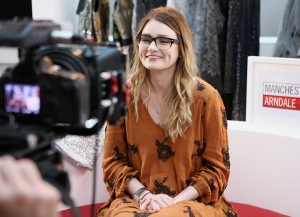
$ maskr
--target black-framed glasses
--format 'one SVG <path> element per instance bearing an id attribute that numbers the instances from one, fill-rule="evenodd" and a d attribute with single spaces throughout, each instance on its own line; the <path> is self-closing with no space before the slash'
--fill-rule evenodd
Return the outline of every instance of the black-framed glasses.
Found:
<path id="1" fill-rule="evenodd" d="M 152 38 L 151 36 L 145 35 L 141 35 L 139 34 L 136 36 L 138 44 L 139 47 L 148 48 L 152 42 L 153 41 L 155 42 L 156 46 L 159 50 L 166 50 L 170 49 L 173 43 L 178 44 L 181 42 L 179 40 L 165 37 L 160 37 Z"/>

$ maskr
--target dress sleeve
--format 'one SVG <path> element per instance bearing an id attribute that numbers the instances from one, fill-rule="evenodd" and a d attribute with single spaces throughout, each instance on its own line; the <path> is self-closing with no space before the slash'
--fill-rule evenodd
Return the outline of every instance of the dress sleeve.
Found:
<path id="1" fill-rule="evenodd" d="M 192 177 L 191 183 L 197 190 L 200 195 L 198 199 L 203 203 L 207 204 L 216 202 L 223 193 L 227 185 L 230 171 L 229 150 L 228 146 L 227 123 L 226 111 L 222 100 L 218 92 L 215 90 L 211 95 L 207 101 L 203 102 L 204 109 L 203 110 L 201 119 L 201 123 L 203 127 L 203 142 L 204 148 L 202 158 L 202 165 L 198 172 Z"/>
<path id="2" fill-rule="evenodd" d="M 107 124 L 105 136 L 105 140 L 103 152 L 103 165 L 102 163 L 103 171 L 103 176 L 104 182 L 108 191 L 110 195 L 111 200 L 122 197 L 126 195 L 126 189 L 128 185 L 129 180 L 134 177 L 138 171 L 133 171 L 133 167 L 129 166 L 128 155 L 128 147 L 127 145 L 125 119 L 120 121 L 117 125 L 113 125 Z"/>

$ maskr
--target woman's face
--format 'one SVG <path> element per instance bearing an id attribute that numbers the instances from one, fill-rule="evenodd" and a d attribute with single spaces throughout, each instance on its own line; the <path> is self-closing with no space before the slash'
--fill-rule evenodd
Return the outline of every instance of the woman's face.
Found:
<path id="1" fill-rule="evenodd" d="M 15 89 L 14 87 L 13 98 L 14 99 L 20 101 L 23 99 L 23 92 L 21 88 L 17 87 Z"/>
<path id="2" fill-rule="evenodd" d="M 176 63 L 179 57 L 179 45 L 174 42 L 169 49 L 165 50 L 159 50 L 153 40 L 148 47 L 139 46 L 139 57 L 143 65 L 152 72 L 167 72 L 174 73 L 175 71 Z M 153 19 L 152 18 L 145 26 L 141 34 L 141 35 L 145 35 L 154 38 L 159 37 L 163 37 L 175 39 L 178 39 L 176 34 L 173 30 L 163 23 Z"/>

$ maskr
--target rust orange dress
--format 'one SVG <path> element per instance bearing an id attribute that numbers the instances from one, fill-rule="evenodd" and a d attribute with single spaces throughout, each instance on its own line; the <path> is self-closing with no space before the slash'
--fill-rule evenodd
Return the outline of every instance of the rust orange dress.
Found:
<path id="1" fill-rule="evenodd" d="M 184 138 L 180 137 L 174 142 L 165 135 L 164 129 L 154 122 L 140 97 L 138 104 L 139 119 L 136 121 L 133 104 L 128 104 L 128 116 L 116 126 L 108 125 L 106 130 L 103 160 L 104 181 L 111 198 L 97 212 L 97 217 L 185 217 L 237 217 L 238 215 L 223 194 L 227 186 L 230 170 L 229 150 L 227 132 L 227 120 L 224 105 L 217 90 L 204 81 L 199 79 L 195 93 L 194 102 L 191 107 L 193 118 L 193 123 L 185 132 Z M 153 194 L 166 194 L 173 198 L 191 184 L 200 195 L 195 201 L 181 201 L 171 206 L 150 212 L 141 211 L 138 204 L 125 192 L 129 181 L 132 177 L 136 177 L 143 185 L 149 188 Z"/>

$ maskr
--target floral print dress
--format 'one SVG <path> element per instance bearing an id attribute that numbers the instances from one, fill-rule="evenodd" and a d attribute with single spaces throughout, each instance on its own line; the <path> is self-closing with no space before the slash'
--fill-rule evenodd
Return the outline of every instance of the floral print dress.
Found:
<path id="1" fill-rule="evenodd" d="M 111 198 L 97 212 L 97 217 L 144 217 L 148 216 L 155 217 L 178 217 L 209 217 L 213 216 L 232 217 L 239 216 L 223 194 L 227 186 L 230 170 L 230 164 L 227 131 L 227 122 L 225 108 L 217 90 L 203 80 L 197 78 L 198 82 L 194 97 L 194 102 L 191 107 L 193 122 L 191 126 L 186 129 L 184 137 L 179 137 L 174 143 L 165 133 L 164 129 L 153 121 L 141 99 L 138 103 L 139 115 L 138 121 L 136 121 L 133 104 L 128 104 L 128 112 L 126 118 L 117 125 L 108 125 L 106 130 L 103 159 L 104 182 Z M 143 185 L 149 188 L 153 194 L 166 194 L 173 198 L 191 184 L 198 191 L 199 197 L 192 201 L 181 201 L 171 206 L 155 211 L 149 212 L 141 211 L 138 204 L 126 192 L 129 180 L 136 177 Z"/>

